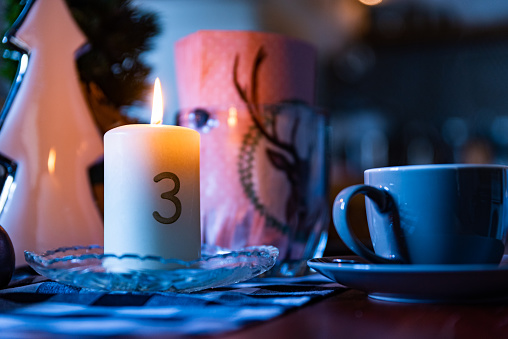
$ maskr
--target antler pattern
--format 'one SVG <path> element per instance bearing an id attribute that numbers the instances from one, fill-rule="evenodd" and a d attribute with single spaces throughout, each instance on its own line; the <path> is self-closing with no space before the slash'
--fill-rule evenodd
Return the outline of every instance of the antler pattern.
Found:
<path id="1" fill-rule="evenodd" d="M 261 65 L 267 56 L 263 46 L 261 46 L 257 51 L 251 74 L 251 79 L 250 98 L 247 92 L 247 88 L 240 85 L 238 78 L 239 55 L 235 56 L 233 71 L 233 82 L 238 93 L 242 100 L 247 105 L 248 111 L 255 125 L 260 131 L 271 143 L 290 153 L 295 160 L 299 158 L 297 151 L 295 147 L 296 135 L 299 125 L 299 118 L 297 118 L 292 128 L 290 136 L 290 142 L 285 142 L 279 138 L 276 126 L 277 123 L 275 114 L 271 122 L 271 129 L 272 133 L 271 135 L 260 120 L 260 116 L 262 115 L 258 99 L 258 82 L 259 70 Z"/>

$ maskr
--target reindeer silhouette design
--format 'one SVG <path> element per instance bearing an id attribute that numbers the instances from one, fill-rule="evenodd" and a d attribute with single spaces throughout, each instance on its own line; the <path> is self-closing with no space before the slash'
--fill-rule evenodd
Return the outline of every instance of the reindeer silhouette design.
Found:
<path id="1" fill-rule="evenodd" d="M 253 65 L 250 82 L 250 93 L 246 86 L 242 86 L 239 82 L 237 73 L 239 62 L 239 55 L 235 57 L 233 72 L 233 79 L 235 87 L 242 100 L 246 105 L 250 118 L 263 137 L 273 146 L 266 149 L 266 155 L 270 163 L 278 170 L 283 172 L 290 186 L 290 191 L 285 206 L 285 224 L 282 231 L 288 233 L 289 239 L 303 243 L 307 242 L 308 229 L 314 227 L 322 214 L 322 209 L 309 212 L 308 196 L 307 192 L 311 178 L 311 157 L 313 150 L 311 141 L 307 154 L 301 155 L 296 144 L 301 121 L 300 117 L 296 113 L 289 130 L 289 138 L 280 135 L 280 112 L 282 105 L 259 105 L 258 94 L 258 82 L 259 70 L 267 55 L 263 47 L 259 47 Z M 295 107 L 305 108 L 303 104 L 293 103 Z M 287 253 L 286 258 L 290 258 L 292 253 Z M 292 246 L 288 246 L 288 252 L 291 252 Z M 301 258 L 301 254 L 294 255 Z M 265 118 L 268 112 L 269 118 Z"/>

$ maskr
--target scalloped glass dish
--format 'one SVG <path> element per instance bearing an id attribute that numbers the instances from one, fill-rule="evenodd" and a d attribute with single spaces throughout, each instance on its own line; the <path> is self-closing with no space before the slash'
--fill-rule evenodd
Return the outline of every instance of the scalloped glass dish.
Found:
<path id="1" fill-rule="evenodd" d="M 227 285 L 247 280 L 267 271 L 274 265 L 279 253 L 278 249 L 272 246 L 260 246 L 250 247 L 235 251 L 207 245 L 202 245 L 202 258 L 192 261 L 184 261 L 176 259 L 167 259 L 153 256 L 141 257 L 134 255 L 117 256 L 110 254 L 104 254 L 102 246 L 92 245 L 61 248 L 40 254 L 25 251 L 25 259 L 30 266 L 40 274 L 55 281 L 74 286 L 106 291 L 177 292 L 189 293 L 209 288 Z M 117 263 L 137 261 L 154 262 L 158 264 L 167 265 L 168 269 L 133 269 L 119 265 L 105 265 L 106 261 L 112 259 Z"/>

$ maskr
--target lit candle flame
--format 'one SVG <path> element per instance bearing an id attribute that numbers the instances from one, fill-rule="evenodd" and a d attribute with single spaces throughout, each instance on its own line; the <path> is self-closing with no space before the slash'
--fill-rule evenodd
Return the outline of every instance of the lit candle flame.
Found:
<path id="1" fill-rule="evenodd" d="M 158 77 L 157 77 L 155 81 L 154 88 L 153 102 L 151 120 L 151 124 L 154 125 L 158 125 L 162 124 L 163 114 L 163 106 L 162 93 L 160 81 Z"/>

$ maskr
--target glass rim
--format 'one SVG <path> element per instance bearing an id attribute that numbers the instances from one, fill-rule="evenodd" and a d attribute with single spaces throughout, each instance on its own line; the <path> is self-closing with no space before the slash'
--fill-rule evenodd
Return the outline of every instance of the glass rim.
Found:
<path id="1" fill-rule="evenodd" d="M 299 101 L 295 102 L 287 101 L 288 102 L 268 103 L 252 104 L 240 103 L 222 104 L 198 105 L 191 107 L 179 107 L 176 111 L 177 114 L 183 114 L 191 112 L 195 110 L 201 109 L 207 111 L 207 110 L 220 111 L 227 111 L 232 108 L 241 109 L 247 109 L 250 107 L 261 107 L 265 109 L 272 107 L 299 107 L 311 109 L 314 112 L 325 116 L 329 116 L 330 109 L 326 108 L 326 107 Z"/>

